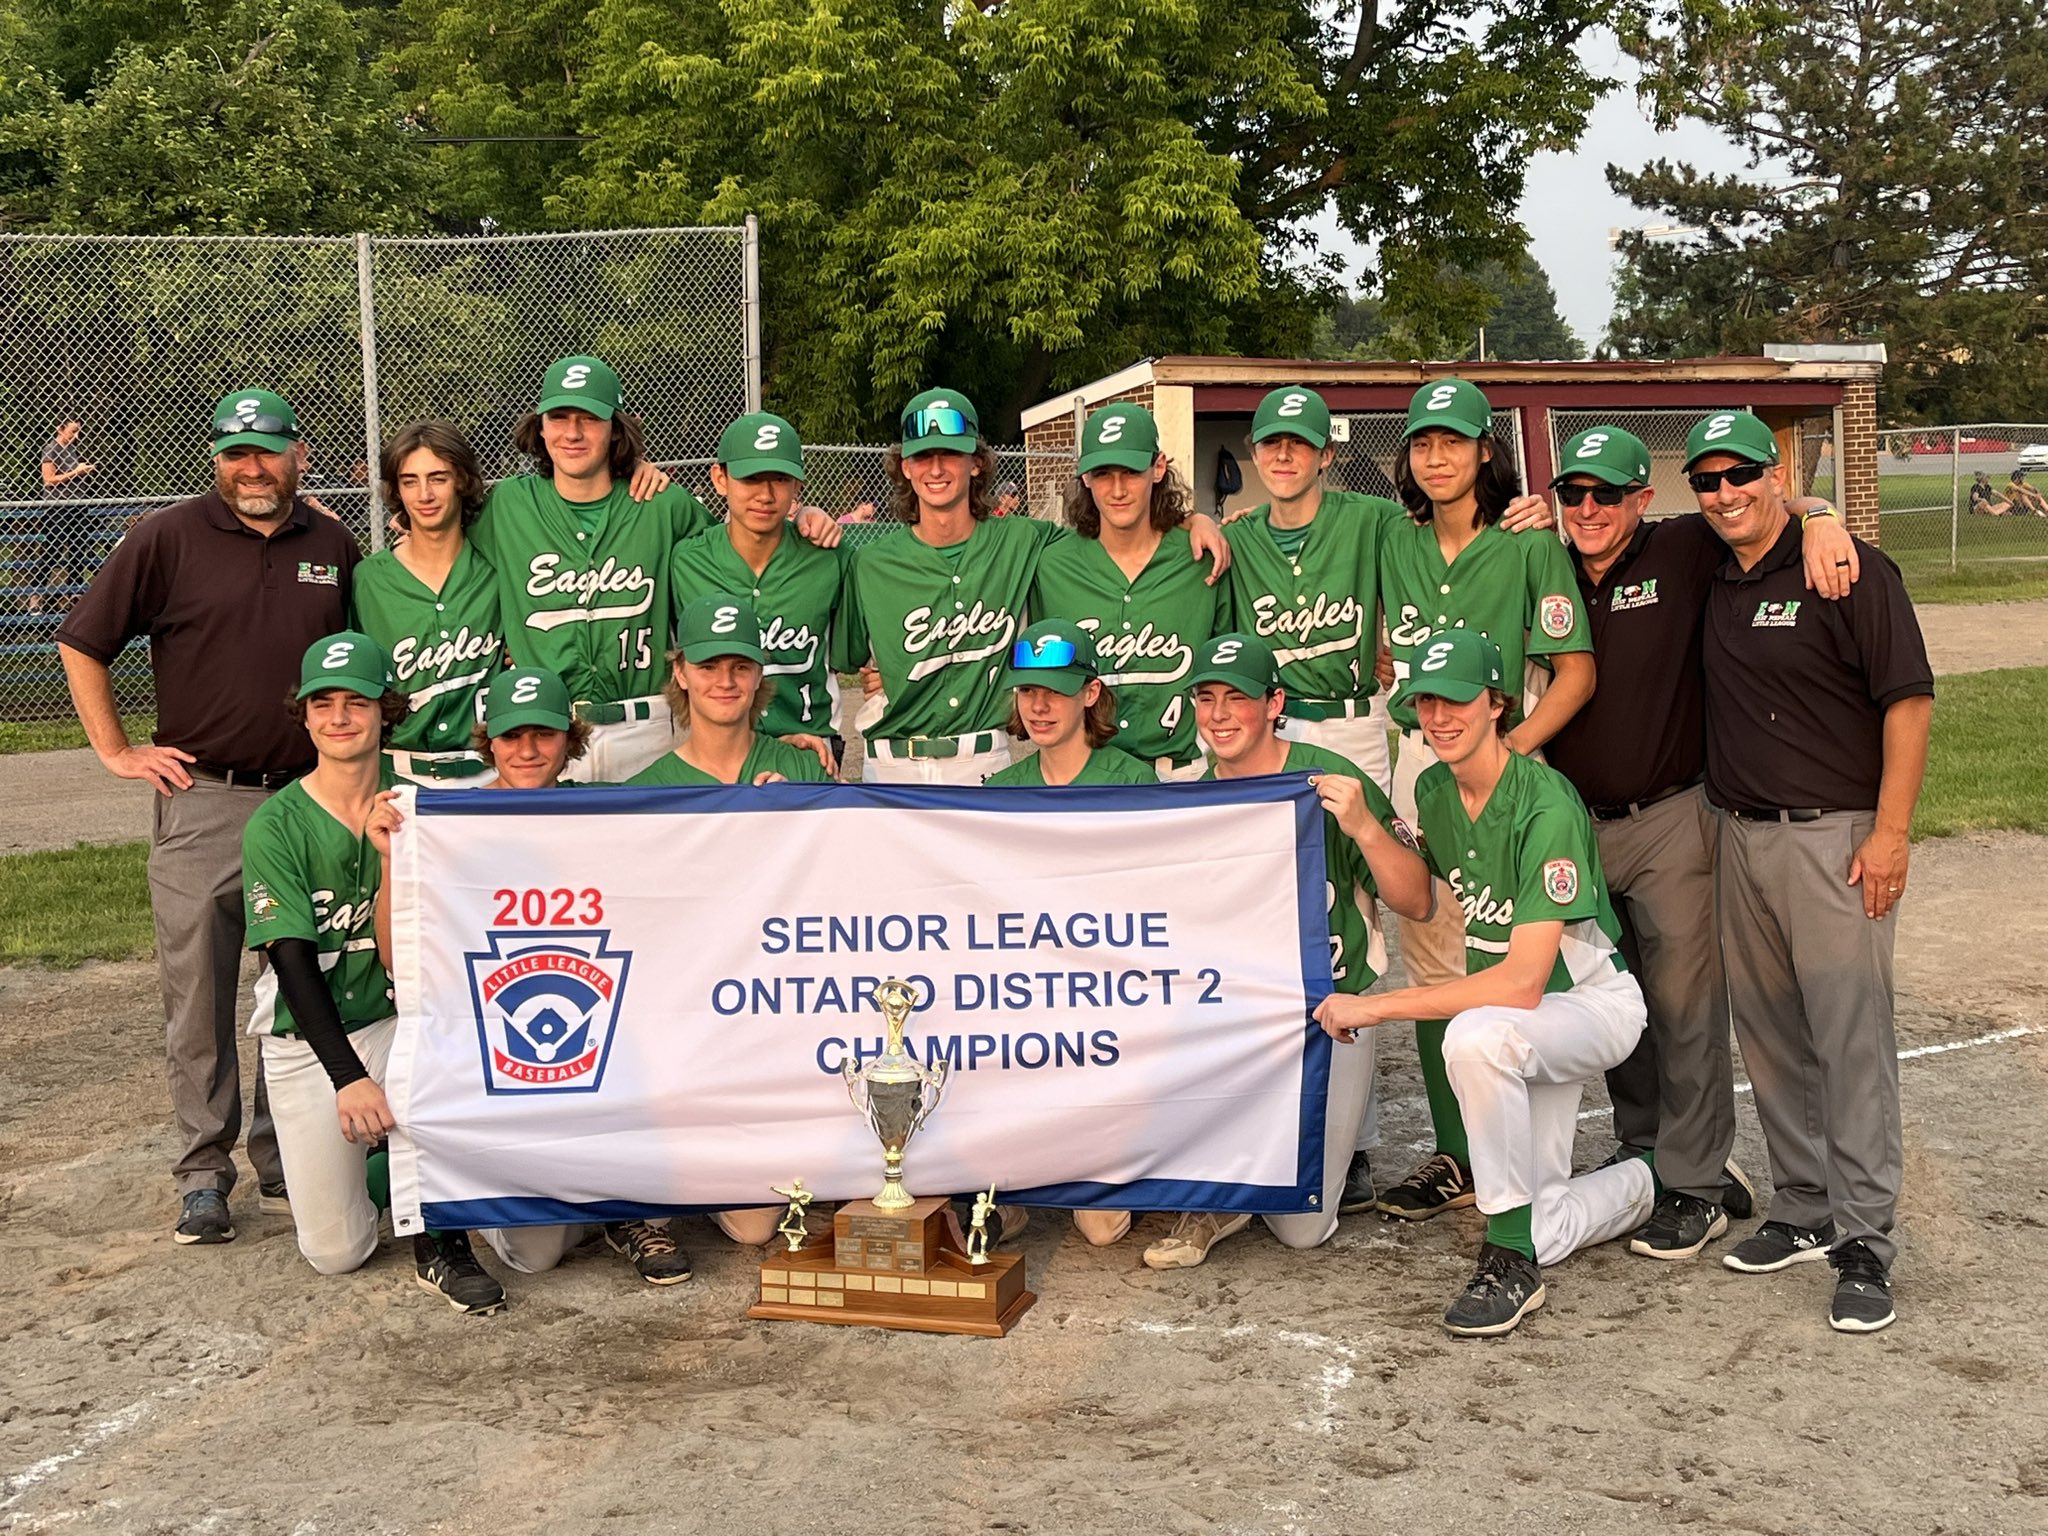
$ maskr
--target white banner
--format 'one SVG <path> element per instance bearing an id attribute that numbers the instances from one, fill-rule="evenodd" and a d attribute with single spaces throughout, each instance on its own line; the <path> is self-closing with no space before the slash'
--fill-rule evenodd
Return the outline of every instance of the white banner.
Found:
<path id="1" fill-rule="evenodd" d="M 385 1088 L 400 1127 L 391 1140 L 396 1231 L 603 1220 L 775 1203 L 771 1187 L 798 1175 L 824 1200 L 873 1196 L 883 1181 L 880 1144 L 848 1099 L 840 1064 L 880 1053 L 884 1026 L 868 991 L 894 975 L 918 990 L 906 1037 L 920 1060 L 951 1064 L 941 1103 L 906 1152 L 906 1184 L 919 1195 L 999 1188 L 1008 1200 L 1054 1206 L 1290 1212 L 1320 1198 L 1329 1042 L 1308 1015 L 1331 987 L 1321 809 L 1303 774 L 1229 783 L 1006 791 L 839 786 L 414 792 L 392 859 L 397 1034 Z"/>

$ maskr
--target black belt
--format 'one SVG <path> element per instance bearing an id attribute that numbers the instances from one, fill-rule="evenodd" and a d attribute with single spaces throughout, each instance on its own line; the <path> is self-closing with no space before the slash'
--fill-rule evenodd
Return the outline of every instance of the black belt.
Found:
<path id="1" fill-rule="evenodd" d="M 1686 781 L 1637 800 L 1619 804 L 1589 806 L 1588 811 L 1593 819 L 1604 822 L 1622 820 L 1696 787 L 1702 780 L 1696 776 Z"/>
<path id="2" fill-rule="evenodd" d="M 293 771 L 260 772 L 229 768 L 201 762 L 188 764 L 188 771 L 194 778 L 222 784 L 234 788 L 258 788 L 268 792 L 279 789 L 303 776 L 301 772 Z"/>
<path id="3" fill-rule="evenodd" d="M 1833 812 L 1831 808 L 1765 808 L 1761 809 L 1729 808 L 1728 814 L 1745 821 L 1763 823 L 1807 823 L 1816 821 Z"/>

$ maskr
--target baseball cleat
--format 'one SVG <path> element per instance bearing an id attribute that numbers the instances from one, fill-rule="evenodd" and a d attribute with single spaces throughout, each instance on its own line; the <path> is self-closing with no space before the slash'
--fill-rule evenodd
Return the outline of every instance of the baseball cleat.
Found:
<path id="1" fill-rule="evenodd" d="M 174 1230 L 174 1240 L 179 1244 L 223 1244 L 234 1240 L 236 1234 L 226 1196 L 220 1190 L 208 1189 L 190 1192 L 183 1197 L 180 1218 Z"/>
<path id="2" fill-rule="evenodd" d="M 1489 1243 L 1482 1245 L 1477 1268 L 1461 1295 L 1445 1312 L 1443 1322 L 1452 1334 L 1462 1337 L 1489 1337 L 1513 1332 L 1525 1315 L 1544 1306 L 1547 1294 L 1537 1263 L 1518 1251 Z"/>
<path id="3" fill-rule="evenodd" d="M 1218 1242 L 1244 1229 L 1251 1220 L 1251 1215 L 1208 1212 L 1187 1212 L 1181 1214 L 1170 1234 L 1148 1246 L 1143 1255 L 1143 1261 L 1148 1267 L 1159 1270 L 1197 1266 L 1204 1262 L 1211 1248 Z"/>
<path id="4" fill-rule="evenodd" d="M 1774 1273 L 1795 1264 L 1823 1260 L 1834 1237 L 1832 1222 L 1818 1229 L 1803 1229 L 1784 1222 L 1766 1221 L 1758 1230 L 1722 1257 L 1725 1267 L 1747 1273 Z"/>
<path id="5" fill-rule="evenodd" d="M 1690 1259 L 1698 1254 L 1707 1243 L 1728 1231 L 1728 1214 L 1715 1203 L 1677 1191 L 1667 1191 L 1658 1198 L 1649 1220 L 1630 1237 L 1630 1252 L 1662 1260 Z"/>
<path id="6" fill-rule="evenodd" d="M 691 1260 L 679 1248 L 665 1227 L 644 1220 L 607 1224 L 604 1233 L 607 1245 L 630 1260 L 642 1279 L 650 1284 L 662 1286 L 677 1284 L 689 1280 L 692 1274 Z"/>
<path id="7" fill-rule="evenodd" d="M 1896 1318 L 1887 1270 L 1861 1240 L 1849 1240 L 1827 1255 L 1838 1276 L 1830 1313 L 1830 1324 L 1837 1332 L 1874 1333 L 1890 1325 Z"/>
<path id="8" fill-rule="evenodd" d="M 1367 1151 L 1355 1151 L 1350 1161 L 1339 1205 L 1340 1214 L 1354 1214 L 1376 1210 L 1378 1201 Z"/>
<path id="9" fill-rule="evenodd" d="M 1738 1220 L 1747 1219 L 1754 1213 L 1756 1192 L 1754 1183 L 1738 1163 L 1731 1158 L 1724 1164 L 1723 1175 L 1722 1206 L 1730 1217 Z"/>
<path id="10" fill-rule="evenodd" d="M 502 1286 L 475 1258 L 466 1232 L 423 1232 L 412 1239 L 418 1286 L 443 1298 L 458 1312 L 479 1315 L 495 1312 L 505 1305 L 506 1297 Z"/>
<path id="11" fill-rule="evenodd" d="M 1416 1221 L 1427 1220 L 1453 1209 L 1471 1207 L 1476 1201 L 1470 1169 L 1448 1153 L 1437 1153 L 1420 1165 L 1404 1179 L 1384 1192 L 1378 1199 L 1377 1210 L 1388 1218 Z"/>
<path id="12" fill-rule="evenodd" d="M 262 1215 L 291 1215 L 291 1207 L 287 1184 L 283 1179 L 260 1183 L 258 1209 Z"/>

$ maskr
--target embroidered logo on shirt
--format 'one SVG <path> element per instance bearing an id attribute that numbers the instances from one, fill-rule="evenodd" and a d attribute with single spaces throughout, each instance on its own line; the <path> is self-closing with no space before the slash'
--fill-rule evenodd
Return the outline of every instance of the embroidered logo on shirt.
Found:
<path id="1" fill-rule="evenodd" d="M 1575 863 L 1569 859 L 1555 859 L 1546 862 L 1543 871 L 1543 881 L 1545 892 L 1555 905 L 1568 905 L 1578 896 L 1579 878 Z"/>
<path id="2" fill-rule="evenodd" d="M 1408 823 L 1397 815 L 1391 821 L 1389 825 L 1393 836 L 1407 848 L 1419 851 L 1421 845 L 1417 834 Z"/>
<path id="3" fill-rule="evenodd" d="M 1799 600 L 1785 601 L 1762 601 L 1752 621 L 1752 628 L 1781 628 L 1796 627 L 1797 615 L 1801 605 Z"/>
<path id="4" fill-rule="evenodd" d="M 251 883 L 249 895 L 252 914 L 258 922 L 265 921 L 277 912 L 279 904 L 275 897 L 269 891 L 265 882 L 259 880 Z"/>
<path id="5" fill-rule="evenodd" d="M 298 583 L 333 587 L 338 586 L 338 565 L 301 561 L 298 566 Z"/>
<path id="6" fill-rule="evenodd" d="M 1657 580 L 1653 578 L 1643 582 L 1618 586 L 1613 590 L 1610 600 L 1610 612 L 1621 612 L 1655 605 L 1658 601 Z"/>
<path id="7" fill-rule="evenodd" d="M 1539 611 L 1541 631 L 1550 639 L 1563 639 L 1571 633 L 1575 625 L 1576 617 L 1574 606 L 1570 598 L 1559 593 L 1543 597 Z"/>

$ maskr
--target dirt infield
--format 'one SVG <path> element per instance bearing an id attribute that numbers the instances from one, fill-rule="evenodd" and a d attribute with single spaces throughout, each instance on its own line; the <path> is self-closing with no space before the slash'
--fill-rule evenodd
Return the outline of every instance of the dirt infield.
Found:
<path id="1" fill-rule="evenodd" d="M 2036 1532 L 2048 1527 L 2048 1338 L 2033 1325 L 2034 1281 L 2048 1256 L 2048 990 L 2038 962 L 2048 838 L 2006 836 L 1923 843 L 1904 915 L 1899 973 L 1908 1152 L 1897 1326 L 1871 1339 L 1829 1332 L 1825 1266 L 1744 1278 L 1709 1262 L 1666 1267 L 1608 1246 L 1550 1271 L 1551 1305 L 1509 1341 L 1457 1343 L 1437 1323 L 1478 1241 L 1470 1213 L 1415 1230 L 1352 1219 L 1323 1251 L 1295 1255 L 1256 1230 L 1231 1241 L 1201 1270 L 1156 1276 L 1137 1261 L 1160 1216 L 1114 1249 L 1089 1250 L 1058 1213 L 1042 1213 L 1024 1241 L 1040 1305 L 1001 1343 L 744 1321 L 752 1260 L 698 1220 L 679 1224 L 699 1267 L 691 1285 L 655 1292 L 609 1256 L 581 1255 L 550 1276 L 509 1278 L 513 1305 L 494 1319 L 463 1319 L 413 1287 L 408 1259 L 391 1243 L 361 1274 L 323 1281 L 297 1259 L 287 1219 L 259 1217 L 247 1178 L 234 1199 L 243 1236 L 227 1249 L 176 1248 L 153 976 L 145 964 L 0 973 L 0 1261 L 10 1282 L 0 1407 L 0 1530 L 30 1532 L 891 1532 L 918 1529 L 1096 1532 L 1610 1531 L 1673 1524 L 1756 1532 Z M 1387 1168 L 1398 1173 L 1423 1122 L 1411 1044 L 1389 1038 Z M 1760 1170 L 1763 1150 L 1745 1098 L 1739 1156 Z M 1609 1150 L 1598 1116 L 1587 1120 L 1582 1162 Z"/>

